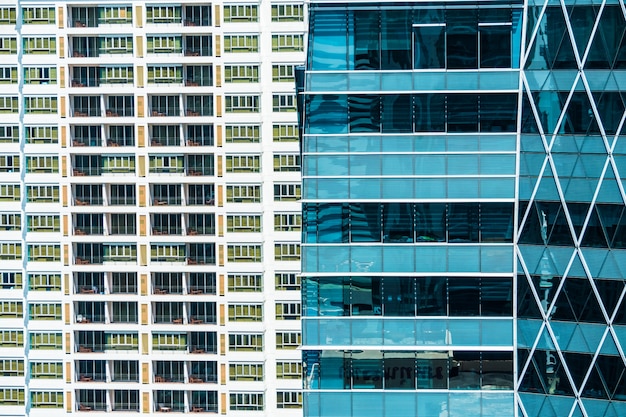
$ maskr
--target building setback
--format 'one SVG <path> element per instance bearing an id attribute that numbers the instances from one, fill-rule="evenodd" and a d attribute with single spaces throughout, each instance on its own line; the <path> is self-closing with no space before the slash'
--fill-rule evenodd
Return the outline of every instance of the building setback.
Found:
<path id="1" fill-rule="evenodd" d="M 305 8 L 302 1 L 108 1 L 0 1 L 0 385 L 0 416 L 49 416 L 80 412 L 114 412 L 121 415 L 164 412 L 286 416 L 301 415 L 300 292 L 300 161 L 295 100 L 294 66 L 304 61 Z"/>
<path id="2" fill-rule="evenodd" d="M 546 1 L 336 2 L 311 1 L 308 51 L 302 86 L 303 222 L 302 260 L 304 417 L 618 416 L 626 414 L 626 309 L 624 305 L 626 269 L 626 139 L 622 134 L 625 119 L 626 43 L 626 9 L 622 1 L 550 2 Z"/>

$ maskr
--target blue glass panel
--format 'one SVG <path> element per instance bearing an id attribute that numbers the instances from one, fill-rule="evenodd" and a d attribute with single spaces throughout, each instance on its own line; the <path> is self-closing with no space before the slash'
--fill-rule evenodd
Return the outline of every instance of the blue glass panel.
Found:
<path id="1" fill-rule="evenodd" d="M 444 346 L 449 338 L 447 331 L 447 320 L 443 319 L 420 319 L 415 322 L 416 330 L 416 345 L 435 345 Z"/>
<path id="2" fill-rule="evenodd" d="M 482 416 L 481 411 L 481 393 L 462 393 L 450 392 L 449 403 L 448 417 Z"/>
<path id="3" fill-rule="evenodd" d="M 362 199 L 381 199 L 381 179 L 358 179 L 352 178 L 350 181 L 350 194 L 349 198 L 357 200 Z"/>
<path id="4" fill-rule="evenodd" d="M 381 271 L 383 270 L 382 261 L 382 246 L 353 246 L 351 248 L 351 271 L 356 272 L 366 272 Z"/>
<path id="5" fill-rule="evenodd" d="M 303 345 L 310 345 L 315 346 L 320 344 L 318 323 L 320 322 L 318 320 L 306 318 L 302 320 L 303 338 Z"/>
<path id="6" fill-rule="evenodd" d="M 348 48 L 347 39 L 346 11 L 327 11 L 321 12 L 317 11 L 311 14 L 312 30 L 309 37 L 310 41 L 309 49 L 310 63 L 310 68 L 316 70 L 336 70 L 347 69 L 347 52 Z"/>
<path id="7" fill-rule="evenodd" d="M 421 178 L 417 178 L 415 181 L 415 198 L 434 199 L 439 199 L 447 197 L 446 192 L 446 180 L 437 178 L 433 179 Z"/>
<path id="8" fill-rule="evenodd" d="M 445 272 L 447 268 L 446 262 L 447 256 L 447 248 L 444 246 L 420 246 L 415 247 L 416 268 L 415 269 L 416 272 Z"/>
<path id="9" fill-rule="evenodd" d="M 441 175 L 446 175 L 446 159 L 450 158 L 443 155 L 417 155 L 413 157 L 415 160 L 415 175 L 419 175 L 422 176 L 426 175 L 430 176 Z"/>
<path id="10" fill-rule="evenodd" d="M 350 320 L 352 325 L 351 327 L 352 333 L 352 344 L 362 346 L 371 346 L 382 345 L 383 341 L 382 323 L 382 319 L 373 319 L 369 318 L 365 319 L 353 319 Z"/>
<path id="11" fill-rule="evenodd" d="M 447 72 L 447 89 L 460 91 L 465 90 L 475 90 L 479 88 L 478 77 L 478 72 L 474 71 L 469 72 Z"/>
<path id="12" fill-rule="evenodd" d="M 350 320 L 345 319 L 333 318 L 324 319 L 324 318 L 315 319 L 319 322 L 320 345 L 348 345 L 351 343 Z"/>
<path id="13" fill-rule="evenodd" d="M 411 346 L 415 345 L 415 328 L 414 330 L 415 321 L 411 319 L 387 319 L 384 320 L 384 344 L 392 346 Z"/>
<path id="14" fill-rule="evenodd" d="M 414 270 L 415 256 L 415 251 L 410 245 L 408 246 L 383 246 L 383 263 L 385 272 L 409 272 Z"/>
<path id="15" fill-rule="evenodd" d="M 353 136 L 355 135 L 349 137 L 349 152 L 380 152 L 381 146 L 381 141 L 385 142 L 388 138 L 373 135 L 361 136 Z"/>
<path id="16" fill-rule="evenodd" d="M 351 155 L 349 158 L 349 170 L 351 176 L 377 176 L 381 174 L 381 156 L 377 155 Z M 333 175 L 331 174 L 322 174 L 325 175 Z"/>
<path id="17" fill-rule="evenodd" d="M 483 90 L 510 90 L 514 91 L 518 90 L 520 71 L 482 71 L 478 73 L 479 79 L 479 88 Z"/>
<path id="18" fill-rule="evenodd" d="M 362 91 L 367 91 L 380 90 L 381 82 L 381 72 L 367 71 L 369 72 L 351 72 L 348 74 L 349 80 L 349 87 L 351 92 Z"/>
<path id="19" fill-rule="evenodd" d="M 341 73 L 337 72 L 329 73 L 322 73 L 319 72 L 315 73 L 307 73 L 307 87 L 311 92 L 320 91 L 326 92 L 331 91 L 348 91 L 348 77 L 347 73 Z"/>
<path id="20" fill-rule="evenodd" d="M 480 155 L 480 166 L 479 170 L 482 175 L 514 175 L 515 173 L 516 160 L 515 155 Z"/>
<path id="21" fill-rule="evenodd" d="M 413 90 L 413 81 L 411 72 L 382 72 L 382 83 L 381 87 L 383 91 Z"/>
<path id="22" fill-rule="evenodd" d="M 477 134 L 453 134 L 446 136 L 447 146 L 447 151 L 452 152 L 463 152 L 478 151 L 480 148 L 480 136 Z"/>
<path id="23" fill-rule="evenodd" d="M 482 404 L 481 417 L 511 417 L 515 416 L 515 405 L 514 394 L 510 393 L 482 393 Z"/>
<path id="24" fill-rule="evenodd" d="M 349 247 L 343 246 L 320 246 L 318 249 L 318 254 L 317 258 L 318 262 L 318 269 L 313 269 L 310 271 L 331 272 L 348 272 L 350 269 L 350 262 Z"/>
<path id="25" fill-rule="evenodd" d="M 316 180 L 317 184 L 317 194 L 311 198 L 326 199 L 331 199 L 342 200 L 347 198 L 348 183 L 348 179 L 326 178 L 321 178 Z"/>
<path id="26" fill-rule="evenodd" d="M 455 272 L 480 272 L 480 247 L 476 246 L 451 246 L 448 247 L 448 254 L 447 258 L 448 262 L 448 271 Z"/>
<path id="27" fill-rule="evenodd" d="M 413 392 L 402 393 L 396 392 L 384 392 L 384 417 L 415 417 L 416 415 L 417 397 L 421 394 L 416 394 Z"/>
<path id="28" fill-rule="evenodd" d="M 304 396 L 303 401 L 303 416 L 318 416 L 320 412 L 320 392 L 304 392 L 303 395 Z"/>
<path id="29" fill-rule="evenodd" d="M 348 127 L 348 113 L 347 96 L 343 95 L 309 95 L 307 106 L 307 134 L 320 134 L 347 133 Z"/>
<path id="30" fill-rule="evenodd" d="M 448 410 L 448 393 L 434 393 L 420 392 L 416 394 L 417 400 L 417 417 L 448 416 L 447 410 Z"/>
<path id="31" fill-rule="evenodd" d="M 479 151 L 515 151 L 517 146 L 516 141 L 516 135 L 507 134 L 509 135 L 503 134 L 501 135 L 482 135 L 480 138 L 480 144 Z"/>
<path id="32" fill-rule="evenodd" d="M 415 146 L 415 152 L 441 152 L 446 151 L 446 136 L 442 135 L 438 135 L 434 136 L 425 135 L 423 136 L 414 136 Z"/>
<path id="33" fill-rule="evenodd" d="M 440 72 L 436 73 L 417 71 L 413 73 L 413 84 L 417 90 L 425 91 L 442 90 L 446 90 L 446 82 L 445 73 Z"/>
<path id="34" fill-rule="evenodd" d="M 382 149 L 383 152 L 413 152 L 413 150 L 416 139 L 414 136 L 405 135 L 401 136 L 386 136 L 381 137 Z"/>
<path id="35" fill-rule="evenodd" d="M 481 272 L 490 272 L 499 273 L 504 272 L 511 273 L 513 270 L 513 255 L 514 251 L 512 246 L 490 246 L 484 245 L 481 247 L 480 258 L 480 268 Z"/>
<path id="36" fill-rule="evenodd" d="M 479 198 L 479 187 L 480 183 L 477 179 L 451 178 L 447 178 L 447 193 L 449 198 L 457 198 L 462 199 Z"/>
<path id="37" fill-rule="evenodd" d="M 353 416 L 372 417 L 379 417 L 383 415 L 383 392 L 352 392 L 352 410 Z"/>
<path id="38" fill-rule="evenodd" d="M 310 271 L 318 271 L 318 247 L 306 246 L 303 245 L 301 248 L 301 254 L 302 266 L 303 272 Z"/>
<path id="39" fill-rule="evenodd" d="M 481 320 L 481 345 L 486 346 L 513 346 L 513 320 L 503 319 L 494 319 L 492 320 Z"/>
<path id="40" fill-rule="evenodd" d="M 456 319 L 449 319 L 449 337 L 446 344 L 470 346 L 476 346 L 480 345 L 480 319 L 474 319 L 460 320 Z"/>
<path id="41" fill-rule="evenodd" d="M 394 199 L 401 198 L 405 199 L 409 198 L 413 198 L 413 186 L 414 180 L 405 178 L 383 178 L 382 181 L 382 197 L 386 199 Z"/>
<path id="42" fill-rule="evenodd" d="M 304 141 L 305 145 L 305 152 L 333 152 L 339 153 L 348 151 L 349 138 L 346 136 L 306 136 Z"/>
<path id="43" fill-rule="evenodd" d="M 480 193 L 479 197 L 484 198 L 514 198 L 515 184 L 515 178 L 480 178 Z"/>
<path id="44" fill-rule="evenodd" d="M 447 155 L 448 169 L 448 175 L 474 175 L 478 174 L 479 162 L 478 164 L 479 159 L 478 155 Z"/>
<path id="45" fill-rule="evenodd" d="M 418 164 L 419 158 L 412 155 L 382 155 L 382 174 L 385 175 L 407 175 L 405 176 L 413 175 L 413 163 L 414 159 L 417 159 L 416 164 Z"/>
<path id="46" fill-rule="evenodd" d="M 352 406 L 351 402 L 352 392 L 324 392 L 320 394 L 320 398 L 321 410 L 320 417 L 352 417 L 351 405 Z"/>

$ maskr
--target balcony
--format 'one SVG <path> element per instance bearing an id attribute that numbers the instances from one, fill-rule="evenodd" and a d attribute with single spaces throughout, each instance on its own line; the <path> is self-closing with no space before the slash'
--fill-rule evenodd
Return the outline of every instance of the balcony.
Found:
<path id="1" fill-rule="evenodd" d="M 106 361 L 102 360 L 80 360 L 76 361 L 75 376 L 76 381 L 81 382 L 105 382 L 107 378 L 106 377 Z"/>
<path id="2" fill-rule="evenodd" d="M 161 295 L 168 294 L 183 294 L 183 278 L 182 273 L 178 272 L 156 272 L 152 274 L 152 284 L 153 294 L 157 294 Z"/>
<path id="3" fill-rule="evenodd" d="M 104 274 L 101 272 L 75 272 L 74 275 L 74 294 L 101 294 L 104 290 Z"/>
<path id="4" fill-rule="evenodd" d="M 214 184 L 205 184 L 201 185 L 189 184 L 187 190 L 187 205 L 193 206 L 194 205 L 202 205 L 211 206 L 215 205 L 214 192 Z"/>
<path id="5" fill-rule="evenodd" d="M 216 293 L 216 282 L 215 273 L 201 272 L 197 273 L 193 273 L 188 273 L 188 290 L 189 294 L 194 295 L 204 294 L 215 295 Z"/>
<path id="6" fill-rule="evenodd" d="M 187 252 L 187 265 L 202 265 L 206 264 L 213 265 L 215 264 L 215 243 L 207 243 L 205 244 L 202 243 L 198 244 L 188 244 L 186 254 Z"/>
<path id="7" fill-rule="evenodd" d="M 77 391 L 76 400 L 77 400 L 76 409 L 78 411 L 107 411 L 107 390 L 86 390 L 82 389 Z"/>
<path id="8" fill-rule="evenodd" d="M 182 205 L 182 195 L 181 190 L 179 185 L 154 184 L 152 187 L 151 193 L 153 206 L 176 205 Z"/>
<path id="9" fill-rule="evenodd" d="M 153 323 L 158 324 L 168 323 L 177 324 L 183 324 L 183 319 L 184 315 L 182 302 L 154 302 L 153 305 Z"/>
<path id="10" fill-rule="evenodd" d="M 82 184 L 78 184 L 74 186 L 74 206 L 87 206 L 92 205 L 99 206 L 103 205 L 102 189 L 101 185 Z"/>
<path id="11" fill-rule="evenodd" d="M 217 337 L 215 332 L 191 332 L 190 335 L 189 352 L 193 354 L 217 354 Z"/>
<path id="12" fill-rule="evenodd" d="M 114 272 L 109 274 L 110 285 L 109 286 L 111 294 L 137 294 L 137 272 Z"/>
<path id="13" fill-rule="evenodd" d="M 78 323 L 83 324 L 90 323 L 105 323 L 105 302 L 74 302 L 75 322 Z M 96 289 L 92 287 L 92 290 L 95 291 Z"/>

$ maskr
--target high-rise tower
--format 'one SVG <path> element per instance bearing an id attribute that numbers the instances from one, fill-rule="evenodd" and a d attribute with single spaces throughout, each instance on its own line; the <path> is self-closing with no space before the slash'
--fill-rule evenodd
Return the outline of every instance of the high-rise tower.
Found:
<path id="1" fill-rule="evenodd" d="M 303 168 L 303 357 L 305 368 L 304 416 L 447 416 L 617 416 L 626 413 L 626 305 L 626 210 L 623 180 L 626 176 L 626 139 L 620 135 L 625 121 L 626 9 L 623 2 L 463 1 L 423 2 L 311 2 L 309 44 L 303 89 L 302 136 Z"/>

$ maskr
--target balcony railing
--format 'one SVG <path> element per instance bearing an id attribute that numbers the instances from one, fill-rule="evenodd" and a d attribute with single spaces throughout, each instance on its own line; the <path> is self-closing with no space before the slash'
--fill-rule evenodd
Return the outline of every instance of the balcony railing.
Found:
<path id="1" fill-rule="evenodd" d="M 207 294 L 216 294 L 216 286 L 214 285 L 195 285 L 193 286 L 189 286 L 188 289 L 188 293 L 192 295 Z"/>
<path id="2" fill-rule="evenodd" d="M 183 324 L 184 322 L 183 316 L 182 313 L 178 314 L 171 313 L 173 314 L 155 314 L 153 317 L 153 323 L 160 324 L 168 323 L 175 324 Z"/>
<path id="3" fill-rule="evenodd" d="M 84 167 L 76 166 L 78 167 L 74 167 L 72 172 L 73 176 L 100 176 L 102 173 L 102 168 L 100 167 Z"/>
<path id="4" fill-rule="evenodd" d="M 215 233 L 215 227 L 207 226 L 190 226 L 187 230 L 187 235 L 214 235 Z"/>
<path id="5" fill-rule="evenodd" d="M 136 294 L 137 292 L 137 286 L 135 285 L 127 284 L 125 285 L 112 285 L 110 288 L 110 292 L 113 294 Z"/>
<path id="6" fill-rule="evenodd" d="M 191 176 L 211 176 L 215 173 L 213 167 L 187 167 L 186 175 Z"/>
<path id="7" fill-rule="evenodd" d="M 84 373 L 76 372 L 76 381 L 81 382 L 95 382 L 106 381 L 106 373 Z"/>
<path id="8" fill-rule="evenodd" d="M 192 197 L 188 197 L 187 200 L 187 205 L 202 205 L 213 206 L 215 205 L 215 201 L 213 197 L 194 196 Z"/>
<path id="9" fill-rule="evenodd" d="M 162 373 L 160 374 L 155 374 L 154 378 L 154 382 L 157 383 L 172 382 L 176 383 L 180 383 L 185 382 L 184 374 L 174 373 Z"/>
<path id="10" fill-rule="evenodd" d="M 106 145 L 109 147 L 121 147 L 134 146 L 135 142 L 134 138 L 130 137 L 131 138 L 111 138 L 107 139 L 107 141 Z"/>
<path id="11" fill-rule="evenodd" d="M 136 199 L 133 195 L 133 197 L 110 197 L 109 200 L 109 205 L 135 205 L 136 203 Z"/>
<path id="12" fill-rule="evenodd" d="M 73 112 L 74 117 L 99 117 L 101 116 L 101 112 L 100 108 L 94 108 L 88 107 L 86 108 L 75 108 Z"/>
<path id="13" fill-rule="evenodd" d="M 179 116 L 181 115 L 180 108 L 178 107 L 153 107 L 151 110 L 151 115 L 154 117 L 163 117 L 167 116 L 170 117 Z"/>
<path id="14" fill-rule="evenodd" d="M 187 264 L 190 265 L 205 265 L 203 264 L 214 265 L 215 263 L 215 256 L 204 255 L 188 255 L 187 258 Z"/>
<path id="15" fill-rule="evenodd" d="M 181 205 L 182 203 L 182 198 L 180 197 L 175 196 L 171 197 L 167 196 L 155 196 L 153 199 L 153 205 L 155 206 L 172 205 Z"/>
<path id="16" fill-rule="evenodd" d="M 79 206 L 86 206 L 93 205 L 98 206 L 103 205 L 103 198 L 98 196 L 89 196 L 77 195 L 74 199 L 74 205 Z"/>
<path id="17" fill-rule="evenodd" d="M 102 264 L 103 260 L 102 256 L 98 256 L 86 255 L 77 254 L 75 258 L 74 263 L 76 265 Z"/>
<path id="18" fill-rule="evenodd" d="M 171 226 L 169 227 L 153 227 L 152 232 L 153 235 L 181 235 L 182 233 L 182 228 L 180 227 L 175 227 Z"/>
<path id="19" fill-rule="evenodd" d="M 78 236 L 87 235 L 103 235 L 104 233 L 104 228 L 101 226 L 75 226 L 74 229 L 74 235 Z"/>
<path id="20" fill-rule="evenodd" d="M 183 294 L 183 288 L 182 286 L 174 285 L 155 285 L 153 288 L 153 294 L 161 295 L 170 294 Z"/>
<path id="21" fill-rule="evenodd" d="M 106 402 L 78 402 L 76 408 L 77 411 L 107 411 L 107 406 Z"/>
<path id="22" fill-rule="evenodd" d="M 124 107 L 126 108 L 110 108 L 106 109 L 105 114 L 106 117 L 132 117 L 134 114 L 134 108 L 132 107 L 128 108 Z"/>
<path id="23" fill-rule="evenodd" d="M 119 382 L 139 382 L 139 374 L 137 373 L 114 373 L 112 376 L 112 381 Z"/>
<path id="24" fill-rule="evenodd" d="M 205 314 L 203 315 L 191 315 L 188 320 L 189 325 L 190 324 L 216 324 L 216 316 L 214 315 Z"/>
<path id="25" fill-rule="evenodd" d="M 77 313 L 75 319 L 76 323 L 82 324 L 95 323 L 104 323 L 105 321 L 105 316 L 104 314 L 100 314 L 82 313 L 78 312 L 80 313 Z"/>
<path id="26" fill-rule="evenodd" d="M 102 146 L 102 139 L 100 138 L 84 138 L 76 137 L 72 139 L 72 146 L 77 147 L 95 147 Z"/>

